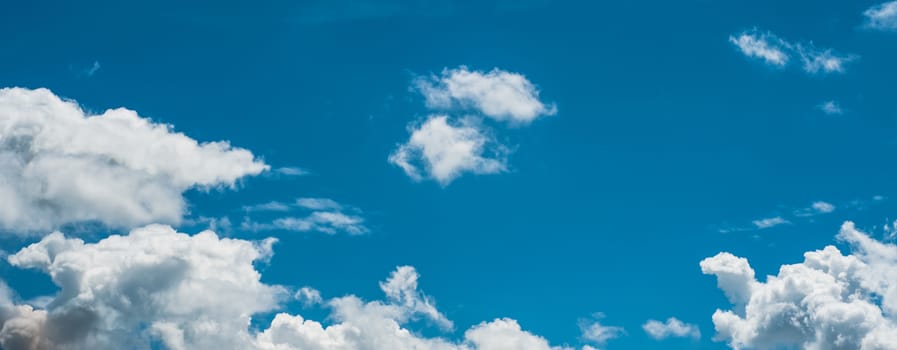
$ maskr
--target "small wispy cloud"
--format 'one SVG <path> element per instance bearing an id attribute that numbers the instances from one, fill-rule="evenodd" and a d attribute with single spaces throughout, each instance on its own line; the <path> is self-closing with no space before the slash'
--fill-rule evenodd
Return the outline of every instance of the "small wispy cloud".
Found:
<path id="1" fill-rule="evenodd" d="M 273 201 L 265 203 L 245 206 L 244 205 L 243 210 L 247 212 L 264 212 L 268 211 L 281 212 L 289 211 L 291 208 L 290 206 L 284 203 L 276 201 Z"/>
<path id="2" fill-rule="evenodd" d="M 599 346 L 603 346 L 610 340 L 617 338 L 626 334 L 624 328 L 604 325 L 600 322 L 604 317 L 604 313 L 595 313 L 592 319 L 582 319 L 579 323 L 583 339 Z"/>
<path id="3" fill-rule="evenodd" d="M 341 210 L 342 206 L 337 202 L 331 199 L 327 198 L 300 198 L 296 200 L 296 205 L 303 208 L 314 210 Z"/>
<path id="4" fill-rule="evenodd" d="M 783 68 L 788 62 L 791 57 L 785 52 L 790 50 L 789 44 L 785 41 L 779 38 L 770 32 L 760 33 L 757 29 L 742 33 L 736 36 L 730 36 L 729 41 L 738 47 L 743 54 L 749 57 L 762 59 L 765 63 Z"/>
<path id="5" fill-rule="evenodd" d="M 96 72 L 100 70 L 101 66 L 99 62 L 98 61 L 94 61 L 92 65 L 87 69 L 85 71 L 85 75 L 88 77 L 92 77 Z"/>
<path id="6" fill-rule="evenodd" d="M 872 29 L 886 31 L 897 31 L 897 1 L 891 1 L 876 5 L 868 9 L 863 13 L 866 18 L 865 27 Z"/>
<path id="7" fill-rule="evenodd" d="M 841 54 L 832 49 L 819 49 L 812 42 L 792 43 L 785 40 L 770 32 L 762 32 L 756 29 L 752 29 L 729 37 L 729 41 L 737 47 L 741 53 L 748 57 L 762 60 L 767 65 L 783 68 L 789 64 L 792 56 L 797 56 L 803 64 L 802 68 L 806 73 L 813 74 L 844 73 L 847 63 L 857 60 L 860 56 L 852 54 Z"/>
<path id="8" fill-rule="evenodd" d="M 273 170 L 273 172 L 280 175 L 289 176 L 301 176 L 311 174 L 308 170 L 297 167 L 281 167 Z"/>
<path id="9" fill-rule="evenodd" d="M 753 219 L 752 223 L 756 228 L 761 229 L 766 229 L 785 224 L 789 224 L 791 222 L 779 216 L 775 217 L 765 218 L 754 220 Z"/>
<path id="10" fill-rule="evenodd" d="M 296 210 L 304 210 L 306 214 L 299 213 L 274 219 L 273 221 L 265 222 L 256 221 L 247 216 L 241 224 L 241 229 L 251 231 L 262 231 L 281 230 L 299 232 L 323 232 L 329 234 L 334 234 L 342 232 L 352 235 L 366 234 L 369 230 L 364 224 L 365 220 L 361 216 L 361 210 L 355 207 L 345 206 L 330 198 L 299 198 L 293 203 L 287 203 L 276 201 L 242 207 L 247 214 L 255 212 L 288 212 Z"/>
<path id="11" fill-rule="evenodd" d="M 842 108 L 839 103 L 833 100 L 829 100 L 822 103 L 817 106 L 817 108 L 827 115 L 842 115 L 844 112 Z"/>

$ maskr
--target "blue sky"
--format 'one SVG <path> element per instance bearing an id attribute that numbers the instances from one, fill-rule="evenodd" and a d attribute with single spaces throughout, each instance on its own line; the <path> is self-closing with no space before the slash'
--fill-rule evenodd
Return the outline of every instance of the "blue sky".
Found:
<path id="1" fill-rule="evenodd" d="M 29 154 L 62 158 L 58 164 L 0 172 L 0 192 L 12 199 L 0 207 L 0 247 L 7 259 L 0 267 L 10 303 L 63 314 L 72 307 L 59 291 L 74 287 L 22 251 L 56 229 L 89 245 L 152 223 L 167 224 L 192 236 L 211 226 L 220 237 L 245 242 L 276 238 L 271 257 L 257 243 L 259 258 L 212 265 L 252 267 L 261 280 L 247 277 L 270 297 L 279 285 L 291 295 L 305 285 L 321 293 L 324 304 L 286 298 L 246 306 L 250 337 L 263 332 L 279 312 L 329 324 L 360 322 L 328 299 L 351 295 L 365 301 L 382 300 L 405 316 L 392 319 L 420 337 L 495 349 L 464 336 L 467 329 L 505 316 L 554 346 L 609 349 L 711 349 L 809 346 L 825 327 L 806 323 L 807 333 L 778 343 L 760 336 L 716 335 L 715 329 L 742 329 L 712 317 L 719 308 L 751 320 L 739 307 L 761 301 L 728 299 L 723 274 L 709 258 L 725 251 L 748 259 L 759 281 L 748 294 L 759 295 L 778 287 L 765 280 L 787 264 L 801 264 L 805 254 L 833 244 L 881 275 L 897 272 L 897 259 L 870 255 L 873 246 L 892 251 L 897 143 L 897 69 L 897 2 L 783 1 L 586 2 L 582 1 L 338 1 L 124 4 L 117 2 L 18 2 L 0 16 L 0 86 L 25 88 L 5 91 L 0 106 L 0 156 L 18 155 L 17 126 L 40 125 Z M 887 300 L 897 297 L 897 286 L 864 287 L 883 327 L 863 330 L 856 321 L 835 329 L 867 342 L 897 324 Z M 162 330 L 189 324 L 161 316 L 159 320 L 134 318 L 135 336 L 128 344 L 176 348 Z M 136 113 L 126 126 L 92 127 L 69 121 L 121 107 Z M 382 284 L 391 273 L 420 276 L 419 289 L 393 301 Z M 673 317 L 689 326 L 677 336 L 655 338 L 643 329 L 647 321 Z M 97 249 L 92 264 L 81 266 L 82 277 L 116 262 Z M 112 346 L 96 329 L 86 331 L 77 346 Z M 100 309 L 83 291 L 72 302 L 88 310 Z M 64 108 L 58 97 L 76 102 L 84 112 Z M 869 286 L 872 273 L 857 273 L 858 284 Z M 152 121 L 154 133 L 134 125 Z M 204 145 L 224 140 L 234 147 Z"/>

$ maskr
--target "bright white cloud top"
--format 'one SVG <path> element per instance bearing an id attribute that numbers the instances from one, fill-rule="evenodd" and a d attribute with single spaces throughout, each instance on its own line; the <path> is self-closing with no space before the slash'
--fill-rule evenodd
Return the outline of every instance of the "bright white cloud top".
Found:
<path id="1" fill-rule="evenodd" d="M 897 1 L 890 1 L 872 7 L 863 12 L 866 19 L 866 27 L 874 29 L 888 31 L 897 31 Z"/>
<path id="2" fill-rule="evenodd" d="M 95 222 L 114 227 L 130 227 L 151 223 L 179 223 L 185 210 L 185 202 L 181 194 L 189 189 L 233 186 L 239 178 L 264 172 L 269 167 L 247 150 L 233 147 L 227 142 L 201 143 L 181 133 L 174 132 L 169 125 L 155 123 L 130 110 L 122 108 L 108 110 L 98 115 L 93 115 L 81 109 L 75 102 L 62 99 L 46 89 L 0 88 L 0 198 L 0 231 L 29 232 L 52 230 L 68 223 Z"/>
<path id="3" fill-rule="evenodd" d="M 701 335 L 699 328 L 695 325 L 685 323 L 674 317 L 672 317 L 663 322 L 655 320 L 650 320 L 642 326 L 643 329 L 648 335 L 657 340 L 663 340 L 671 337 L 700 339 Z"/>
<path id="4" fill-rule="evenodd" d="M 703 273 L 717 276 L 719 286 L 735 306 L 733 310 L 717 310 L 712 317 L 719 338 L 727 341 L 733 349 L 801 348 L 823 350 L 849 349 L 872 350 L 897 349 L 897 293 L 897 246 L 876 241 L 856 229 L 853 223 L 845 222 L 837 238 L 851 246 L 852 254 L 844 255 L 837 247 L 831 246 L 804 254 L 804 262 L 791 265 L 783 265 L 777 276 L 768 276 L 765 283 L 755 280 L 754 271 L 745 259 L 724 252 L 700 263 Z"/>
<path id="5" fill-rule="evenodd" d="M 411 266 L 398 267 L 380 286 L 386 296 L 386 300 L 366 302 L 353 295 L 324 300 L 315 289 L 304 287 L 296 295 L 310 304 L 322 303 L 331 310 L 329 325 L 286 313 L 278 313 L 268 328 L 254 332 L 249 326 L 252 315 L 277 309 L 289 296 L 285 287 L 263 284 L 254 264 L 272 257 L 273 238 L 257 242 L 221 238 L 209 230 L 193 236 L 177 232 L 168 226 L 154 225 L 136 229 L 124 236 L 114 235 L 92 244 L 54 233 L 8 257 L 13 266 L 40 270 L 49 275 L 61 290 L 44 310 L 16 302 L 12 293 L 0 280 L 0 347 L 7 349 L 104 349 L 147 348 L 151 342 L 159 342 L 169 349 L 356 350 L 394 349 L 401 350 L 508 350 L 512 349 L 557 350 L 571 348 L 552 346 L 543 338 L 525 331 L 513 319 L 498 319 L 473 326 L 464 333 L 463 339 L 455 341 L 440 337 L 423 337 L 403 326 L 410 321 L 422 320 L 448 330 L 454 325 L 436 307 L 432 298 L 418 290 L 419 273 Z"/>
<path id="6" fill-rule="evenodd" d="M 416 83 L 417 88 L 424 95 L 428 108 L 439 110 L 450 110 L 455 109 L 472 110 L 493 119 L 518 124 L 528 124 L 537 118 L 556 114 L 556 105 L 543 103 L 539 98 L 540 93 L 536 86 L 521 74 L 504 71 L 496 68 L 488 72 L 472 71 L 463 66 L 455 69 L 444 69 L 441 75 L 418 79 Z"/>
<path id="7" fill-rule="evenodd" d="M 741 53 L 748 57 L 762 60 L 765 64 L 779 68 L 783 68 L 788 65 L 793 55 L 798 56 L 803 64 L 802 69 L 810 74 L 844 73 L 846 64 L 857 59 L 858 55 L 843 55 L 836 52 L 832 49 L 818 49 L 811 43 L 791 43 L 770 32 L 761 32 L 755 29 L 728 37 L 729 41 L 738 48 Z"/>
<path id="8" fill-rule="evenodd" d="M 457 123 L 450 122 L 448 116 L 432 116 L 419 125 L 410 127 L 411 138 L 405 143 L 400 145 L 388 158 L 390 162 L 398 166 L 410 177 L 417 182 L 430 177 L 445 186 L 464 173 L 483 174 L 493 174 L 507 171 L 506 156 L 507 148 L 497 143 L 492 136 L 481 130 L 473 120 L 464 119 Z"/>

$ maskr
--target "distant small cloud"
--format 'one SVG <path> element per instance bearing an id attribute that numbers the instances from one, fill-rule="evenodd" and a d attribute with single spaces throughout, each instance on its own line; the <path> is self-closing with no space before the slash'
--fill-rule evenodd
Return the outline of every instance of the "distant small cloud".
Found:
<path id="1" fill-rule="evenodd" d="M 816 48 L 811 44 L 797 44 L 796 51 L 800 56 L 803 63 L 803 67 L 804 71 L 811 74 L 824 73 L 843 73 L 845 64 L 855 60 L 860 56 L 854 55 L 842 55 L 837 53 L 831 49 L 827 49 L 821 50 Z"/>
<path id="2" fill-rule="evenodd" d="M 281 167 L 273 170 L 273 172 L 281 175 L 288 176 L 301 176 L 310 174 L 310 172 L 304 169 L 296 167 Z"/>
<path id="3" fill-rule="evenodd" d="M 327 198 L 300 198 L 296 200 L 296 205 L 307 209 L 316 210 L 341 210 L 342 206 L 337 202 L 331 199 Z"/>
<path id="4" fill-rule="evenodd" d="M 807 217 L 830 213 L 836 211 L 836 206 L 830 203 L 823 201 L 818 201 L 813 203 L 808 207 L 795 210 L 793 214 L 797 217 Z"/>
<path id="5" fill-rule="evenodd" d="M 868 9 L 863 13 L 866 18 L 865 27 L 872 29 L 886 31 L 897 31 L 897 0 L 876 5 Z"/>
<path id="6" fill-rule="evenodd" d="M 243 210 L 247 212 L 258 212 L 273 211 L 280 212 L 289 211 L 291 207 L 284 203 L 276 201 L 273 201 L 265 203 L 260 204 L 245 206 L 244 205 Z"/>
<path id="7" fill-rule="evenodd" d="M 586 319 L 580 320 L 580 327 L 582 334 L 582 338 L 599 346 L 605 345 L 608 341 L 619 337 L 626 334 L 625 330 L 621 327 L 609 326 L 604 325 L 600 322 L 604 317 L 604 313 L 595 313 L 592 319 Z"/>
<path id="8" fill-rule="evenodd" d="M 844 112 L 842 108 L 838 102 L 831 100 L 822 103 L 816 107 L 827 115 L 842 115 Z"/>
<path id="9" fill-rule="evenodd" d="M 786 52 L 789 48 L 789 44 L 776 36 L 770 32 L 762 33 L 756 30 L 729 37 L 729 41 L 738 47 L 743 54 L 749 57 L 762 59 L 765 63 L 783 68 L 788 62 L 790 57 Z"/>
<path id="10" fill-rule="evenodd" d="M 674 317 L 672 317 L 663 322 L 655 320 L 650 320 L 642 326 L 645 332 L 650 336 L 656 340 L 661 340 L 672 337 L 700 339 L 701 335 L 698 325 L 688 324 L 681 321 Z"/>
<path id="11" fill-rule="evenodd" d="M 98 61 L 94 61 L 92 65 L 86 70 L 85 71 L 85 75 L 88 77 L 92 77 L 101 67 L 100 63 Z"/>
<path id="12" fill-rule="evenodd" d="M 765 218 L 752 221 L 752 223 L 756 228 L 761 229 L 766 229 L 781 225 L 788 224 L 791 222 L 779 216 L 774 217 Z"/>

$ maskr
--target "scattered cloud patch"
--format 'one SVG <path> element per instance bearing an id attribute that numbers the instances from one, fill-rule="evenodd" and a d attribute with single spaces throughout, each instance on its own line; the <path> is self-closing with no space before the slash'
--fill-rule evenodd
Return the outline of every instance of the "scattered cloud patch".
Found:
<path id="1" fill-rule="evenodd" d="M 286 176 L 303 176 L 311 173 L 307 170 L 296 167 L 281 167 L 273 170 L 273 174 L 274 173 Z"/>
<path id="2" fill-rule="evenodd" d="M 845 113 L 842 108 L 838 102 L 831 100 L 822 103 L 816 107 L 827 115 L 841 115 Z"/>
<path id="3" fill-rule="evenodd" d="M 663 322 L 655 320 L 650 320 L 643 325 L 642 327 L 647 334 L 656 340 L 661 340 L 672 337 L 700 339 L 701 335 L 699 328 L 695 325 L 685 323 L 674 317 L 672 317 Z"/>
<path id="4" fill-rule="evenodd" d="M 891 1 L 876 5 L 868 9 L 863 13 L 866 18 L 866 27 L 868 28 L 885 31 L 897 31 L 897 1 Z"/>
<path id="5" fill-rule="evenodd" d="M 586 319 L 580 320 L 580 328 L 583 339 L 598 346 L 603 346 L 610 340 L 617 338 L 626 334 L 625 330 L 621 327 L 607 326 L 601 323 L 601 319 L 605 318 L 603 313 L 599 313 L 594 314 L 592 319 Z"/>
<path id="6" fill-rule="evenodd" d="M 729 41 L 737 47 L 746 56 L 763 60 L 767 64 L 780 67 L 784 67 L 788 62 L 790 58 L 789 54 L 786 52 L 790 50 L 790 44 L 779 38 L 770 32 L 762 33 L 756 30 L 729 37 Z"/>
<path id="7" fill-rule="evenodd" d="M 95 222 L 111 227 L 124 228 L 157 222 L 176 224 L 180 222 L 185 211 L 183 192 L 195 188 L 233 188 L 241 177 L 261 174 L 269 167 L 247 150 L 233 147 L 226 141 L 201 143 L 181 133 L 174 132 L 170 125 L 155 123 L 125 108 L 111 109 L 97 115 L 88 114 L 73 101 L 62 99 L 46 89 L 0 88 L 0 145 L 0 230 L 26 233 L 54 230 L 68 223 Z"/>
<path id="8" fill-rule="evenodd" d="M 777 275 L 767 277 L 765 282 L 758 281 L 747 260 L 728 253 L 722 253 L 701 262 L 702 272 L 717 276 L 719 286 L 734 305 L 734 310 L 717 310 L 712 317 L 717 333 L 717 338 L 726 341 L 733 349 L 762 348 L 797 348 L 826 350 L 847 349 L 897 349 L 897 318 L 897 255 L 897 246 L 876 241 L 854 227 L 853 223 L 845 222 L 837 238 L 851 247 L 852 254 L 845 255 L 835 246 L 805 253 L 803 263 L 782 266 Z"/>
<path id="9" fill-rule="evenodd" d="M 339 212 L 314 212 L 304 217 L 290 217 L 275 219 L 272 224 L 255 227 L 256 230 L 263 229 L 268 230 L 273 229 L 277 229 L 289 231 L 304 232 L 312 231 L 333 234 L 343 232 L 353 235 L 361 235 L 369 232 L 368 228 L 364 226 L 364 220 L 361 216 L 349 215 Z"/>
<path id="10" fill-rule="evenodd" d="M 98 61 L 94 61 L 92 65 L 87 69 L 83 72 L 87 77 L 91 77 L 100 70 L 101 66 L 99 62 Z"/>
<path id="11" fill-rule="evenodd" d="M 785 224 L 789 224 L 791 222 L 779 216 L 774 217 L 765 218 L 752 221 L 752 223 L 756 228 L 761 229 L 766 229 Z"/>
<path id="12" fill-rule="evenodd" d="M 246 212 L 283 212 L 291 210 L 291 206 L 287 204 L 281 202 L 275 201 L 254 205 L 244 206 L 243 209 Z"/>
<path id="13" fill-rule="evenodd" d="M 742 54 L 748 57 L 762 60 L 765 64 L 781 68 L 786 67 L 795 55 L 801 59 L 803 70 L 810 74 L 844 73 L 846 63 L 858 60 L 859 56 L 851 54 L 843 55 L 832 49 L 818 49 L 811 42 L 799 43 L 791 43 L 770 32 L 764 32 L 754 29 L 729 37 L 729 42 L 736 46 Z"/>
<path id="14" fill-rule="evenodd" d="M 405 143 L 400 145 L 388 158 L 389 162 L 399 167 L 413 180 L 434 179 L 445 187 L 464 173 L 483 174 L 496 174 L 507 170 L 506 157 L 508 149 L 499 143 L 490 135 L 481 130 L 475 122 L 468 119 L 463 119 L 457 123 L 450 122 L 448 116 L 432 116 L 419 125 L 410 127 L 411 138 Z"/>
<path id="15" fill-rule="evenodd" d="M 794 216 L 799 217 L 807 217 L 831 213 L 836 210 L 836 206 L 830 203 L 823 201 L 818 201 L 813 203 L 808 207 L 799 209 L 794 211 Z"/>
<path id="16" fill-rule="evenodd" d="M 537 118 L 556 114 L 557 110 L 555 105 L 542 102 L 539 97 L 540 91 L 523 74 L 508 72 L 497 68 L 487 72 L 470 70 L 463 66 L 455 69 L 446 69 L 439 75 L 416 79 L 415 86 L 424 96 L 428 107 L 435 110 L 451 110 L 455 109 L 470 110 L 496 120 L 510 122 L 516 124 L 528 124 Z"/>

